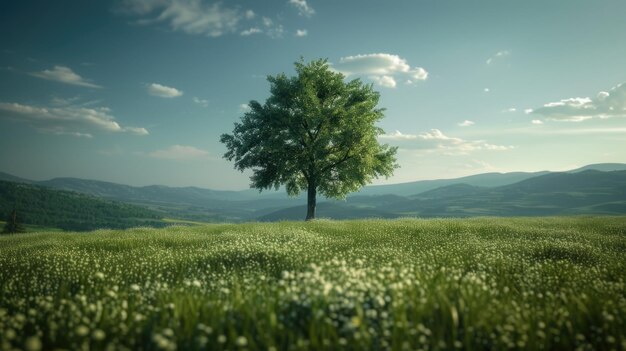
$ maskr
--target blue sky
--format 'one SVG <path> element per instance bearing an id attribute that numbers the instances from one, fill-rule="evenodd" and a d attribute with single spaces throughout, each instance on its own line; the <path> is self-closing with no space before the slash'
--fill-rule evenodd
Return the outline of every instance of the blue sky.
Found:
<path id="1" fill-rule="evenodd" d="M 379 141 L 398 146 L 400 167 L 392 178 L 377 183 L 395 183 L 423 179 L 448 178 L 486 172 L 564 170 L 592 163 L 626 161 L 626 26 L 624 1 L 500 1 L 410 1 L 350 0 L 210 1 L 191 0 L 63 1 L 25 1 L 1 2 L 0 8 L 0 170 L 34 180 L 65 176 L 104 180 L 134 185 L 157 184 L 232 189 L 246 189 L 249 174 L 235 171 L 232 164 L 220 157 L 226 151 L 219 141 L 219 134 L 230 132 L 250 100 L 264 101 L 268 96 L 266 76 L 283 72 L 293 74 L 293 61 L 327 58 L 335 70 L 373 84 L 381 94 L 380 106 L 386 108 L 386 118 L 379 124 L 386 132 Z"/>

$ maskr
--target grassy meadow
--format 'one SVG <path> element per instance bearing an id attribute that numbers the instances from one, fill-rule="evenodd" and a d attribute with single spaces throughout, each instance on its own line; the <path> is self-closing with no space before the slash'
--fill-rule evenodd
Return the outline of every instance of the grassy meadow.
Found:
<path id="1" fill-rule="evenodd" d="M 86 233 L 41 232 L 0 237 L 0 350 L 66 349 L 71 350 L 396 350 L 497 350 L 510 349 L 545 350 L 626 350 L 626 217 L 557 217 L 553 218 L 484 218 L 468 219 L 324 221 L 179 226 L 160 229 L 103 230 Z"/>

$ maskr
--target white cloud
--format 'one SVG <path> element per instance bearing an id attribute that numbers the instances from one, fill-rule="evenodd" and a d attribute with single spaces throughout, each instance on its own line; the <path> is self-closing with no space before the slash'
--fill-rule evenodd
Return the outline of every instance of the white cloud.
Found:
<path id="1" fill-rule="evenodd" d="M 543 124 L 545 123 L 541 120 L 537 119 L 533 119 L 531 122 L 532 124 L 539 125 Z"/>
<path id="2" fill-rule="evenodd" d="M 526 114 L 531 114 L 533 111 L 533 109 L 529 108 L 527 109 L 525 109 L 524 112 Z"/>
<path id="3" fill-rule="evenodd" d="M 622 83 L 614 87 L 607 92 L 603 91 L 599 92 L 595 97 L 579 97 L 563 99 L 559 101 L 547 103 L 540 107 L 531 110 L 528 114 L 538 115 L 542 116 L 549 120 L 573 122 L 579 122 L 595 118 L 600 119 L 605 119 L 615 117 L 626 117 L 626 83 Z"/>
<path id="4" fill-rule="evenodd" d="M 485 88 L 482 90 L 486 93 L 490 92 L 490 89 L 489 88 Z"/>
<path id="5" fill-rule="evenodd" d="M 603 101 L 610 96 L 610 93 L 608 92 L 602 91 L 597 94 L 597 98 L 598 100 Z"/>
<path id="6" fill-rule="evenodd" d="M 197 104 L 202 106 L 203 107 L 208 107 L 209 101 L 205 99 L 201 99 L 197 97 L 193 97 L 193 102 Z"/>
<path id="7" fill-rule="evenodd" d="M 383 87 L 396 87 L 395 78 L 406 78 L 409 84 L 419 80 L 426 80 L 428 77 L 428 72 L 424 69 L 420 67 L 411 68 L 407 61 L 397 55 L 382 53 L 370 54 L 350 56 L 340 58 L 339 63 L 334 65 L 333 68 L 347 76 L 354 75 L 366 76 Z"/>
<path id="8" fill-rule="evenodd" d="M 507 57 L 511 55 L 511 52 L 508 50 L 503 50 L 496 53 L 496 54 L 486 60 L 486 63 L 489 65 L 493 63 L 494 63 L 494 61 Z"/>
<path id="9" fill-rule="evenodd" d="M 588 104 L 592 102 L 592 101 L 589 97 L 583 98 L 578 97 L 576 98 L 571 98 L 562 100 L 557 102 L 553 102 L 544 104 L 544 107 L 557 107 L 566 106 L 570 107 L 579 108 L 583 107 Z"/>
<path id="10" fill-rule="evenodd" d="M 410 67 L 406 61 L 397 55 L 382 53 L 376 54 L 369 54 L 350 56 L 340 58 L 340 62 L 336 65 L 336 69 L 348 75 L 355 74 L 386 75 L 392 74 L 400 72 L 405 73 L 409 71 Z"/>
<path id="11" fill-rule="evenodd" d="M 172 98 L 182 96 L 183 92 L 175 88 L 166 86 L 156 83 L 152 83 L 147 86 L 148 93 L 155 96 L 166 98 Z"/>
<path id="12" fill-rule="evenodd" d="M 145 128 L 141 127 L 126 127 L 122 129 L 122 131 L 131 133 L 137 135 L 147 135 L 149 134 L 147 130 Z"/>
<path id="13" fill-rule="evenodd" d="M 254 17 L 254 13 L 249 10 L 244 12 L 236 8 L 228 8 L 223 6 L 221 2 L 207 3 L 200 0 L 125 0 L 122 4 L 122 11 L 143 17 L 137 23 L 142 24 L 167 23 L 172 30 L 184 32 L 188 34 L 205 35 L 212 37 L 217 37 L 229 33 L 235 32 L 239 22 L 243 19 L 250 19 Z"/>
<path id="14" fill-rule="evenodd" d="M 54 68 L 49 70 L 45 70 L 38 72 L 34 72 L 30 75 L 43 79 L 50 80 L 72 85 L 74 85 L 92 88 L 101 88 L 101 86 L 97 85 L 75 73 L 70 68 L 63 66 L 54 66 Z"/>
<path id="15" fill-rule="evenodd" d="M 458 123 L 458 126 L 465 127 L 471 126 L 475 124 L 475 122 L 469 120 L 465 120 L 462 122 Z"/>
<path id="16" fill-rule="evenodd" d="M 250 105 L 243 103 L 239 105 L 239 111 L 243 113 L 251 111 Z"/>
<path id="17" fill-rule="evenodd" d="M 119 12 L 140 17 L 141 18 L 135 22 L 142 25 L 150 25 L 162 23 L 166 24 L 174 31 L 178 31 L 193 35 L 204 35 L 212 37 L 217 37 L 228 34 L 235 33 L 244 36 L 263 33 L 272 38 L 281 38 L 284 31 L 283 26 L 274 22 L 271 18 L 259 15 L 249 8 L 245 10 L 236 5 L 230 5 L 226 2 L 208 2 L 204 0 L 121 0 L 123 5 L 119 7 Z M 304 0 L 298 0 L 295 7 L 312 10 Z M 302 8 L 302 3 L 307 6 Z"/>
<path id="18" fill-rule="evenodd" d="M 505 110 L 501 112 L 506 112 L 511 113 L 515 112 L 518 110 L 514 107 L 510 107 L 512 108 L 505 109 Z"/>
<path id="19" fill-rule="evenodd" d="M 477 150 L 499 151 L 503 151 L 512 149 L 515 147 L 511 146 L 497 145 L 488 143 L 482 140 L 465 140 L 460 138 L 447 136 L 437 129 L 433 129 L 429 132 L 420 134 L 417 136 L 424 141 L 429 141 L 435 145 L 434 149 L 444 152 L 446 154 L 467 154 Z"/>
<path id="20" fill-rule="evenodd" d="M 301 16 L 310 17 L 315 14 L 315 10 L 308 4 L 306 0 L 289 0 L 288 3 L 296 8 Z"/>
<path id="21" fill-rule="evenodd" d="M 241 32 L 240 33 L 241 36 L 249 36 L 253 34 L 263 33 L 262 32 L 262 30 L 256 27 L 251 27 L 253 28 L 250 28 Z"/>
<path id="22" fill-rule="evenodd" d="M 432 129 L 431 131 L 416 135 L 410 134 L 404 134 L 399 131 L 393 133 L 381 135 L 377 138 L 381 139 L 390 140 L 401 144 L 404 149 L 413 149 L 422 150 L 428 152 L 437 152 L 448 155 L 464 155 L 476 151 L 505 151 L 515 148 L 511 146 L 491 144 L 483 140 L 466 140 L 456 137 L 451 137 L 446 135 L 438 129 Z"/>
<path id="23" fill-rule="evenodd" d="M 440 140 L 445 141 L 462 142 L 463 140 L 459 138 L 449 137 L 445 135 L 438 129 L 431 129 L 431 131 L 430 132 L 422 133 L 418 136 L 422 139 L 425 140 Z"/>
<path id="24" fill-rule="evenodd" d="M 369 78 L 371 79 L 379 85 L 385 87 L 391 88 L 395 88 L 397 84 L 395 80 L 392 76 L 388 76 L 384 75 L 385 76 L 370 76 Z"/>
<path id="25" fill-rule="evenodd" d="M 408 134 L 404 134 L 397 130 L 395 132 L 388 134 L 379 135 L 378 137 L 379 139 L 394 140 L 410 140 L 417 139 L 417 135 Z"/>
<path id="26" fill-rule="evenodd" d="M 208 151 L 191 146 L 177 145 L 173 145 L 165 149 L 158 150 L 148 153 L 148 156 L 155 158 L 163 159 L 178 160 L 183 160 L 204 159 L 209 158 L 210 154 Z"/>
<path id="27" fill-rule="evenodd" d="M 409 71 L 409 74 L 413 79 L 418 80 L 426 80 L 428 76 L 428 72 L 424 69 L 421 67 L 415 67 L 413 70 Z"/>
<path id="28" fill-rule="evenodd" d="M 295 34 L 296 37 L 303 37 L 308 35 L 308 31 L 305 29 L 298 29 Z"/>
<path id="29" fill-rule="evenodd" d="M 89 108 L 78 105 L 69 105 L 58 107 L 41 107 L 16 103 L 0 103 L 0 118 L 6 118 L 27 123 L 40 131 L 60 135 L 70 135 L 91 138 L 93 131 L 120 132 L 128 133 L 138 135 L 147 135 L 148 131 L 144 128 L 132 127 L 122 127 L 111 114 L 111 110 L 107 107 Z"/>
<path id="30" fill-rule="evenodd" d="M 85 138 L 90 139 L 94 137 L 91 133 L 73 132 L 69 132 L 61 130 L 49 129 L 51 130 L 44 130 L 44 132 L 47 132 L 51 134 L 58 135 L 68 135 L 80 138 Z"/>

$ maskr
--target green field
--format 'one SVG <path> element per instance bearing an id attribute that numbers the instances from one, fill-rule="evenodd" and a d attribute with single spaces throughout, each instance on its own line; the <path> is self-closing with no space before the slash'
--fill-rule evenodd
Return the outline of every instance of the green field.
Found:
<path id="1" fill-rule="evenodd" d="M 541 350 L 626 350 L 626 217 L 575 217 L 571 218 L 490 218 L 468 219 L 330 221 L 235 224 L 70 233 L 33 233 L 0 237 L 0 349 L 145 350 L 245 349 L 278 350 L 356 349 L 393 350 L 487 350 L 518 349 Z"/>

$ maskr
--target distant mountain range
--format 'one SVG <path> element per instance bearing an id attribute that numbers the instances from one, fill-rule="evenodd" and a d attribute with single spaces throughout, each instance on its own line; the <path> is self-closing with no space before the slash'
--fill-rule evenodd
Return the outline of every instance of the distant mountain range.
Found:
<path id="1" fill-rule="evenodd" d="M 399 184 L 368 186 L 350 196 L 344 201 L 318 199 L 318 216 L 339 219 L 372 217 L 391 218 L 406 216 L 434 217 L 447 216 L 463 217 L 470 216 L 497 216 L 583 214 L 626 214 L 626 164 L 607 163 L 590 165 L 566 172 L 531 172 L 487 173 L 452 179 L 428 180 Z M 141 206 L 163 216 L 198 221 L 270 221 L 286 219 L 302 219 L 305 213 L 303 196 L 289 199 L 284 192 L 269 191 L 260 193 L 254 189 L 239 191 L 223 191 L 191 187 L 170 187 L 157 185 L 138 187 L 100 181 L 71 178 L 56 178 L 44 181 L 33 181 L 0 172 L 0 180 L 17 183 L 25 183 L 54 189 L 77 192 L 99 198 Z"/>
<path id="2" fill-rule="evenodd" d="M 539 216 L 591 214 L 618 215 L 626 214 L 626 171 L 613 171 L 605 172 L 592 170 L 573 173 L 550 173 L 531 178 L 512 184 L 495 187 L 482 187 L 465 184 L 453 184 L 406 197 L 393 195 L 354 196 L 343 202 L 326 202 L 319 205 L 318 216 L 340 219 L 371 217 L 385 218 L 410 217 L 459 217 L 482 216 Z M 305 205 L 280 210 L 260 217 L 261 221 L 291 220 L 300 218 L 305 211 Z"/>

